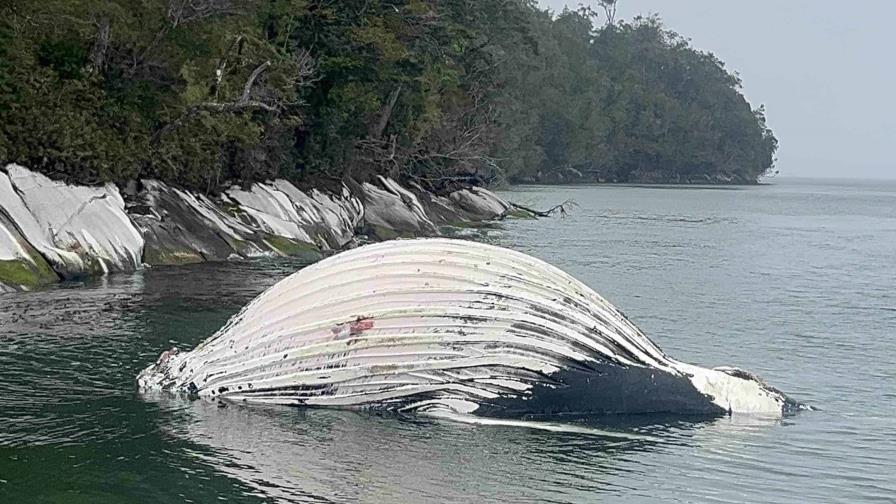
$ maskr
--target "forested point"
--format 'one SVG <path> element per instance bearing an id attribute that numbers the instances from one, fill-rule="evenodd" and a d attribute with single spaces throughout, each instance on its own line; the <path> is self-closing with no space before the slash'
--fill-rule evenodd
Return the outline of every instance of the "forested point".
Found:
<path id="1" fill-rule="evenodd" d="M 586 8 L 553 14 L 526 0 L 5 0 L 0 8 L 0 163 L 16 162 L 56 178 L 88 184 L 154 178 L 211 194 L 231 184 L 283 177 L 300 184 L 345 176 L 362 179 L 378 174 L 414 180 L 435 190 L 455 180 L 476 183 L 585 181 L 691 183 L 752 183 L 773 167 L 777 141 L 766 123 L 762 106 L 754 110 L 741 94 L 741 80 L 711 53 L 698 51 L 654 16 L 625 22 L 612 19 L 613 1 L 603 1 L 606 12 Z"/>

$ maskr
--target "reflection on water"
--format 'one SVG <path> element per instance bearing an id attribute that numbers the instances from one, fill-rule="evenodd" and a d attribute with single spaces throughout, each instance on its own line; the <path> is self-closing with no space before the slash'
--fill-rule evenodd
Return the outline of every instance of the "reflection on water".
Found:
<path id="1" fill-rule="evenodd" d="M 649 440 L 631 440 L 516 427 L 467 425 L 461 423 L 333 410 L 250 407 L 233 404 L 224 407 L 208 400 L 192 401 L 168 398 L 154 398 L 172 415 L 165 432 L 192 445 L 191 453 L 253 489 L 249 492 L 291 502 L 438 502 L 485 501 L 576 502 L 588 501 L 594 495 L 637 489 L 638 475 L 650 469 L 633 465 L 640 457 L 673 456 L 677 451 L 699 446 L 709 430 L 710 450 L 719 453 L 734 450 L 761 429 L 768 428 L 776 421 L 749 419 L 698 420 L 633 418 L 632 422 L 617 420 L 612 423 L 649 435 Z"/>
<path id="2" fill-rule="evenodd" d="M 751 418 L 618 417 L 564 420 L 578 432 L 461 423 L 328 410 L 227 406 L 173 397 L 141 398 L 134 386 L 136 373 L 172 345 L 190 348 L 212 333 L 251 298 L 302 265 L 277 261 L 160 268 L 23 294 L 0 295 L 0 502 L 440 502 L 745 502 L 891 501 L 896 493 L 896 415 L 893 329 L 896 317 L 896 186 L 779 185 L 728 191 L 626 187 L 526 188 L 510 196 L 539 207 L 574 198 L 580 205 L 567 218 L 506 222 L 497 227 L 460 230 L 463 236 L 517 248 L 561 266 L 617 303 L 671 355 L 703 365 L 736 365 L 756 372 L 795 397 L 822 409 L 777 421 Z M 601 433 L 633 433 L 635 440 Z"/>

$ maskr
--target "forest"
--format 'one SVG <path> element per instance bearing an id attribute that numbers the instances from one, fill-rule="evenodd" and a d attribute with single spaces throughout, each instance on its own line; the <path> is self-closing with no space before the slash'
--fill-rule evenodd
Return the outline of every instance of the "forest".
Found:
<path id="1" fill-rule="evenodd" d="M 694 49 L 687 39 L 666 28 L 657 16 L 616 21 L 612 1 L 554 14 L 525 0 L 4 0 L 0 9 L 0 163 L 18 163 L 57 179 L 92 184 L 154 178 L 211 194 L 231 185 L 282 177 L 300 184 L 347 177 L 363 179 L 379 174 L 416 181 L 433 189 L 457 181 L 487 185 L 520 182 L 754 183 L 774 166 L 777 142 L 761 107 L 753 108 L 742 95 L 740 78 L 713 54 Z"/>

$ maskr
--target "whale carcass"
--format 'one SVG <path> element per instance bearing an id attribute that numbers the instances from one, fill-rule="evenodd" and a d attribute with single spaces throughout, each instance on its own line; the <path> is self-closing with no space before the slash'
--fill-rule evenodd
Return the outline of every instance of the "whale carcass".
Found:
<path id="1" fill-rule="evenodd" d="M 669 358 L 610 302 L 563 271 L 529 255 L 485 244 L 449 239 L 394 240 L 343 252 L 293 274 L 257 297 L 210 338 L 189 352 L 168 351 L 139 375 L 138 384 L 143 391 L 167 390 L 223 400 L 288 405 L 376 409 L 433 414 L 460 414 L 503 418 L 576 414 L 647 413 L 653 412 L 706 414 L 755 413 L 780 415 L 798 407 L 787 396 L 749 373 L 733 368 L 702 368 Z"/>

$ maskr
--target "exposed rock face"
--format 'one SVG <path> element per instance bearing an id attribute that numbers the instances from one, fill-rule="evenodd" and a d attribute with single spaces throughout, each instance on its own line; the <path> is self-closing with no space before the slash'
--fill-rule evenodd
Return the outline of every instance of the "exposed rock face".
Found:
<path id="1" fill-rule="evenodd" d="M 272 184 L 255 183 L 248 191 L 236 187 L 227 191 L 225 201 L 238 206 L 242 214 L 244 221 L 251 222 L 256 228 L 265 233 L 286 238 L 298 242 L 309 244 L 313 243 L 311 236 L 301 225 L 301 219 L 294 204 L 287 195 Z"/>
<path id="2" fill-rule="evenodd" d="M 378 185 L 366 182 L 361 184 L 353 183 L 352 190 L 358 195 L 362 202 L 364 210 L 364 232 L 369 236 L 379 240 L 385 240 L 400 237 L 413 237 L 434 236 L 438 234 L 438 228 L 430 219 L 420 201 L 414 193 L 402 187 L 392 179 L 380 176 L 377 179 Z"/>
<path id="3" fill-rule="evenodd" d="M 144 262 L 152 265 L 179 264 L 196 262 L 225 260 L 235 257 L 257 257 L 265 254 L 264 250 L 250 240 L 254 232 L 231 216 L 223 212 L 205 196 L 192 194 L 153 180 L 143 180 L 143 190 L 137 195 L 137 203 L 130 206 L 129 213 L 145 237 Z"/>
<path id="4" fill-rule="evenodd" d="M 20 234 L 14 224 L 2 210 L 0 210 L 0 292 L 7 290 L 28 290 L 49 283 L 57 281 L 58 277 L 44 259 Z M 4 285 L 4 281 L 10 285 Z"/>
<path id="5" fill-rule="evenodd" d="M 310 260 L 320 259 L 322 251 L 338 250 L 353 240 L 355 228 L 363 216 L 362 204 L 344 186 L 339 194 L 314 189 L 306 194 L 285 180 L 253 184 L 248 191 L 235 186 L 222 195 L 220 204 L 203 195 L 190 193 L 155 180 L 144 180 L 136 201 L 128 210 L 147 240 L 144 261 L 148 264 L 174 264 L 256 257 L 266 255 L 300 256 Z"/>
<path id="6" fill-rule="evenodd" d="M 0 261 L 25 260 L 29 259 L 28 255 L 25 251 L 19 240 L 21 238 L 16 229 L 8 225 L 1 213 L 0 216 Z"/>
<path id="7" fill-rule="evenodd" d="M 479 187 L 473 187 L 468 189 L 461 189 L 450 194 L 450 198 L 455 204 L 459 208 L 471 215 L 473 220 L 486 220 L 497 219 L 502 217 L 512 210 L 511 205 L 490 191 Z"/>
<path id="8" fill-rule="evenodd" d="M 309 192 L 310 199 L 308 203 L 311 220 L 308 226 L 314 230 L 313 234 L 325 249 L 340 249 L 354 240 L 356 230 L 364 216 L 364 209 L 360 200 L 351 194 L 346 186 L 342 184 L 341 191 L 337 194 L 314 189 Z"/>
<path id="9" fill-rule="evenodd" d="M 235 186 L 215 200 L 150 179 L 128 187 L 127 206 L 118 188 L 110 183 L 102 187 L 77 186 L 55 181 L 14 164 L 0 170 L 0 290 L 23 290 L 62 279 L 118 271 L 132 271 L 144 265 L 167 265 L 280 255 L 298 256 L 313 262 L 326 253 L 352 246 L 359 230 L 376 240 L 439 235 L 439 226 L 502 218 L 511 207 L 492 193 L 482 188 L 463 189 L 446 196 L 436 195 L 414 184 L 408 189 L 390 178 L 380 177 L 374 183 L 349 181 L 337 188 L 302 191 L 285 179 L 254 184 L 247 190 Z"/>
<path id="10" fill-rule="evenodd" d="M 239 207 L 239 213 L 247 224 L 261 232 L 283 237 L 299 243 L 311 244 L 323 250 L 335 250 L 343 247 L 353 239 L 355 228 L 360 221 L 363 214 L 363 208 L 360 200 L 353 196 L 344 185 L 340 194 L 328 193 L 315 189 L 306 194 L 284 179 L 268 183 L 256 183 L 247 191 L 237 187 L 232 188 L 225 193 L 225 200 Z"/>
<path id="11" fill-rule="evenodd" d="M 0 207 L 13 222 L 21 234 L 50 264 L 57 273 L 65 278 L 116 271 L 132 271 L 141 265 L 144 240 L 124 211 L 124 202 L 116 187 L 111 184 L 101 187 L 75 186 L 56 181 L 16 165 L 8 165 L 0 174 Z"/>
<path id="12" fill-rule="evenodd" d="M 433 223 L 438 226 L 453 225 L 467 223 L 476 219 L 473 216 L 459 207 L 450 197 L 437 195 L 423 188 L 416 184 L 411 184 L 410 189 L 424 208 L 426 214 Z"/>

